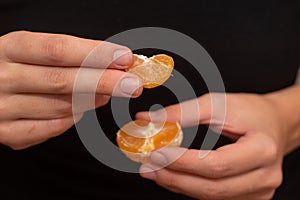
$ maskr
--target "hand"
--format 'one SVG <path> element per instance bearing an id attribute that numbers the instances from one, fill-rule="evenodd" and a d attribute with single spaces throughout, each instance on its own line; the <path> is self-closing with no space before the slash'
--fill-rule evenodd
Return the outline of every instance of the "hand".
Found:
<path id="1" fill-rule="evenodd" d="M 37 33 L 22 31 L 16 31 L 0 37 L 0 143 L 7 145 L 14 149 L 22 149 L 42 142 L 62 133 L 74 124 L 72 109 L 72 98 L 73 86 L 79 68 L 84 60 L 95 47 L 101 43 L 103 47 L 94 52 L 92 61 L 86 62 L 89 66 L 84 69 L 85 75 L 88 77 L 100 72 L 103 74 L 97 86 L 95 105 L 97 107 L 104 105 L 109 101 L 111 95 L 130 97 L 138 97 L 142 91 L 141 82 L 137 77 L 132 74 L 126 73 L 121 70 L 127 67 L 132 63 L 132 53 L 128 48 L 115 44 L 93 40 L 83 39 L 71 36 L 55 34 Z M 84 97 L 87 93 L 91 93 L 92 83 L 87 80 L 81 85 L 79 93 Z M 78 111 L 76 119 L 80 119 L 84 112 L 93 108 L 89 105 L 82 105 Z M 109 65 L 109 69 L 104 69 Z"/>
<path id="2" fill-rule="evenodd" d="M 281 117 L 277 104 L 269 98 L 263 95 L 249 94 L 226 94 L 226 115 L 224 127 L 221 133 L 231 138 L 235 142 L 212 151 L 206 156 L 202 158 L 199 157 L 199 153 L 205 150 L 199 150 L 170 147 L 156 150 L 151 157 L 151 162 L 141 166 L 140 171 L 142 177 L 153 180 L 158 184 L 172 191 L 184 194 L 199 199 L 228 199 L 232 200 L 236 199 L 240 200 L 245 199 L 271 199 L 276 189 L 282 183 L 282 163 L 283 157 L 286 152 L 287 132 L 285 119 Z M 197 124 L 195 123 L 206 124 L 211 123 L 211 115 L 212 111 L 211 102 L 211 97 L 218 99 L 218 94 L 208 94 L 199 98 L 179 104 L 170 106 L 152 113 L 145 112 L 137 113 L 136 118 L 155 121 L 180 121 L 182 113 L 181 106 L 185 108 L 195 109 L 194 105 L 198 102 L 200 113 L 200 118 L 196 119 L 195 112 L 189 112 L 188 120 L 180 122 L 184 126 L 189 126 Z M 223 125 L 217 120 L 212 119 L 213 126 L 217 127 Z M 171 159 L 175 161 L 163 168 L 159 166 L 165 166 Z M 181 153 L 181 158 L 175 160 Z M 158 169 L 156 172 L 151 169 Z"/>

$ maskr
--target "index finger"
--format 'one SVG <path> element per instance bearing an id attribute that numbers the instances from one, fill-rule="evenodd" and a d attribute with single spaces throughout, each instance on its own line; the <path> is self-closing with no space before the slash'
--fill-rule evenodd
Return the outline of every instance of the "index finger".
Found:
<path id="1" fill-rule="evenodd" d="M 109 66 L 111 68 L 123 69 L 130 65 L 133 61 L 131 50 L 129 48 L 119 45 L 107 42 L 81 38 L 68 35 L 58 34 L 38 33 L 23 31 L 16 31 L 1 37 L 1 51 L 3 55 L 8 61 L 31 64 L 54 66 L 80 66 L 82 63 L 89 67 L 105 68 Z M 85 59 L 89 56 L 87 60 Z"/>
<path id="2" fill-rule="evenodd" d="M 195 99 L 184 101 L 184 102 L 168 106 L 164 108 L 155 111 L 147 112 L 149 111 L 138 112 L 135 117 L 138 119 L 155 122 L 163 122 L 168 121 L 175 122 L 179 122 L 182 127 L 186 127 L 198 125 L 199 124 L 201 120 L 209 119 L 209 108 L 204 102 L 200 101 L 201 97 Z"/>
<path id="3" fill-rule="evenodd" d="M 224 146 L 216 150 L 210 151 L 203 159 L 199 153 L 204 150 L 187 150 L 183 148 L 162 148 L 151 154 L 151 160 L 154 164 L 162 166 L 162 165 L 174 170 L 183 172 L 190 173 L 209 178 L 221 178 L 235 175 L 247 172 L 258 168 L 271 161 L 277 157 L 272 155 L 274 151 L 270 147 L 265 140 L 261 138 L 262 134 L 249 134 L 242 137 L 235 143 Z"/>

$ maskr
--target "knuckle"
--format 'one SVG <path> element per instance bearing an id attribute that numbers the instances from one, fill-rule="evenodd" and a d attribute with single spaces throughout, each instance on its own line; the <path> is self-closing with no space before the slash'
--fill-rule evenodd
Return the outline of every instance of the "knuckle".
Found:
<path id="1" fill-rule="evenodd" d="M 0 61 L 0 67 L 1 65 L 0 70 L 0 83 L 2 84 L 7 82 L 8 78 L 8 76 L 9 76 L 5 67 L 2 67 L 2 63 Z"/>
<path id="2" fill-rule="evenodd" d="M 199 99 L 200 100 L 206 101 L 210 101 L 211 95 L 210 97 L 211 93 L 206 93 L 202 95 Z"/>
<path id="3" fill-rule="evenodd" d="M 30 32 L 29 31 L 21 30 L 16 30 L 18 31 L 14 31 L 10 32 L 3 36 L 3 37 L 12 38 L 19 37 L 25 34 L 29 34 Z"/>
<path id="4" fill-rule="evenodd" d="M 105 99 L 107 100 L 102 101 L 100 105 L 100 107 L 103 106 L 107 105 L 109 103 L 109 99 Z"/>
<path id="5" fill-rule="evenodd" d="M 45 73 L 45 80 L 50 84 L 52 89 L 56 91 L 65 91 L 68 87 L 68 81 L 67 74 L 62 70 L 56 69 L 58 70 L 52 70 Z"/>
<path id="6" fill-rule="evenodd" d="M 60 109 L 59 108 L 59 112 L 64 116 L 67 116 L 72 115 L 72 105 L 69 103 L 63 103 Z"/>
<path id="7" fill-rule="evenodd" d="M 68 45 L 68 41 L 65 38 L 57 36 L 51 36 L 47 38 L 44 41 L 43 47 L 42 47 L 47 59 L 51 61 L 58 62 L 63 62 L 66 54 L 66 50 Z"/>
<path id="8" fill-rule="evenodd" d="M 269 162 L 269 163 L 273 163 L 277 161 L 279 153 L 277 145 L 274 143 L 270 143 L 269 145 L 268 143 L 268 148 L 266 148 L 265 153 L 265 160 Z"/>
<path id="9" fill-rule="evenodd" d="M 203 99 L 204 98 L 207 100 L 217 100 L 223 97 L 224 95 L 224 93 L 212 92 L 208 92 L 210 93 L 206 93 L 203 95 Z"/>
<path id="10" fill-rule="evenodd" d="M 170 189 L 176 189 L 178 186 L 179 181 L 177 177 L 170 175 L 166 175 L 164 176 L 159 179 L 158 180 L 158 184 L 162 186 L 166 187 Z"/>
<path id="11" fill-rule="evenodd" d="M 99 107 L 103 106 L 109 103 L 110 99 L 110 97 L 106 96 L 100 96 L 102 97 L 97 97 L 95 105 L 96 105 L 96 108 Z M 93 107 L 92 109 L 94 109 Z"/>
<path id="12" fill-rule="evenodd" d="M 12 75 L 12 72 L 8 69 L 10 68 L 6 67 L 4 63 L 0 61 L 0 89 L 4 89 L 10 84 L 14 82 Z"/>
<path id="13" fill-rule="evenodd" d="M 283 175 L 281 170 L 277 172 L 276 172 L 272 179 L 271 180 L 269 184 L 269 188 L 271 189 L 275 189 L 279 187 L 282 183 L 283 179 Z"/>
<path id="14" fill-rule="evenodd" d="M 13 31 L 6 34 L 2 36 L 1 35 L 0 42 L 0 46 L 2 50 L 5 49 L 7 48 L 5 47 L 10 47 L 12 43 L 13 45 L 14 43 L 15 42 L 17 38 L 22 37 L 24 35 L 29 33 L 28 31 L 20 30 L 18 31 Z"/>
<path id="15" fill-rule="evenodd" d="M 110 100 L 110 97 L 107 96 L 103 98 L 102 101 L 102 106 L 108 104 Z"/>
<path id="16" fill-rule="evenodd" d="M 56 119 L 48 121 L 47 128 L 49 128 L 49 134 L 46 136 L 49 138 L 54 137 L 61 134 L 62 133 L 72 125 L 73 124 L 68 123 L 66 119 Z"/>
<path id="17" fill-rule="evenodd" d="M 7 113 L 8 106 L 7 105 L 6 101 L 0 100 L 0 119 L 2 115 L 6 113 Z"/>
<path id="18" fill-rule="evenodd" d="M 271 192 L 275 190 L 282 184 L 283 180 L 283 174 L 282 169 L 280 164 L 279 166 L 275 166 L 270 168 L 264 168 L 261 172 L 260 176 L 264 178 L 265 181 L 261 182 L 261 181 L 255 185 L 256 189 L 258 187 L 262 189 L 266 192 Z"/>
<path id="19" fill-rule="evenodd" d="M 12 41 L 16 38 L 27 33 L 27 31 L 19 30 L 21 31 L 13 31 L 6 34 L 2 36 L 1 35 L 1 40 L 4 41 Z"/>
<path id="20" fill-rule="evenodd" d="M 10 61 L 14 59 L 11 58 L 12 55 L 12 51 L 13 53 L 17 47 L 18 49 L 20 39 L 25 36 L 24 35 L 31 33 L 27 31 L 19 30 L 21 31 L 14 31 L 6 34 L 0 37 L 0 47 L 1 51 L 0 58 L 7 59 Z"/>
<path id="21" fill-rule="evenodd" d="M 266 193 L 261 196 L 260 200 L 268 200 L 272 199 L 275 193 L 275 190 L 272 190 Z"/>
<path id="22" fill-rule="evenodd" d="M 61 114 L 60 117 L 66 116 L 70 116 L 72 113 L 72 105 L 71 100 L 65 100 L 54 98 L 51 100 L 50 107 L 54 109 L 56 114 L 57 113 Z"/>
<path id="23" fill-rule="evenodd" d="M 176 161 L 171 164 L 174 165 L 178 171 L 182 171 L 186 170 L 187 167 L 190 163 L 190 158 L 179 157 Z"/>
<path id="24" fill-rule="evenodd" d="M 62 119 L 54 119 L 56 120 L 51 120 L 48 127 L 50 128 L 49 135 L 48 134 L 49 139 L 51 137 L 53 137 L 61 133 L 61 131 L 62 133 L 65 127 L 65 125 Z"/>

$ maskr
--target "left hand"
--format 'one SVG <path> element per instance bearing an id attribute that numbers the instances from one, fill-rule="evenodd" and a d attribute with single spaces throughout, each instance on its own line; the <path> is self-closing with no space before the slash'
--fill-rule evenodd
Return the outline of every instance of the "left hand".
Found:
<path id="1" fill-rule="evenodd" d="M 204 150 L 187 149 L 174 147 L 159 149 L 152 154 L 150 163 L 147 163 L 141 166 L 140 171 L 142 177 L 153 180 L 158 184 L 172 191 L 200 199 L 228 199 L 232 200 L 236 199 L 240 200 L 245 199 L 271 199 L 276 189 L 282 183 L 282 161 L 285 153 L 286 137 L 287 137 L 284 122 L 274 103 L 263 95 L 249 94 L 226 94 L 226 116 L 224 126 L 221 133 L 233 139 L 236 142 L 211 151 L 205 158 L 200 158 L 199 153 Z M 162 121 L 165 112 L 167 121 L 180 121 L 181 117 L 181 106 L 195 108 L 190 105 L 194 105 L 195 101 L 199 104 L 200 116 L 199 120 L 195 119 L 191 111 L 187 120 L 180 124 L 186 126 L 196 125 L 195 122 L 201 124 L 209 124 L 211 119 L 212 110 L 211 105 L 211 96 L 207 94 L 197 99 L 170 106 L 152 113 L 145 112 L 137 113 L 136 118 L 141 119 L 150 120 L 150 116 L 153 121 Z M 174 160 L 179 153 L 183 153 L 181 157 L 165 167 L 155 171 L 149 172 L 149 169 L 157 169 L 157 166 L 165 166 L 168 161 Z M 216 126 L 221 125 L 214 121 Z M 218 94 L 210 94 L 216 97 Z"/>

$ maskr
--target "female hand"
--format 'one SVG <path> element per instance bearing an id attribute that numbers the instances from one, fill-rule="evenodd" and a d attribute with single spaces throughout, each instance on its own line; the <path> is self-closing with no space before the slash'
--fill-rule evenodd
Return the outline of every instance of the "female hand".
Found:
<path id="1" fill-rule="evenodd" d="M 84 39 L 66 35 L 55 34 L 37 33 L 22 31 L 16 31 L 0 37 L 0 143 L 7 145 L 14 149 L 22 149 L 37 144 L 62 133 L 74 124 L 72 109 L 72 99 L 73 87 L 78 70 L 84 60 L 95 47 L 101 43 L 103 47 L 94 52 L 93 60 L 88 62 L 89 66 L 84 69 L 85 75 L 88 77 L 98 73 L 101 71 L 102 75 L 96 90 L 96 95 L 95 106 L 98 107 L 107 103 L 111 95 L 130 97 L 138 97 L 142 91 L 141 82 L 137 77 L 121 70 L 127 67 L 132 63 L 132 53 L 128 48 L 118 45 L 106 42 Z M 87 80 L 80 87 L 79 93 L 84 97 L 87 93 L 92 93 L 93 83 Z M 77 111 L 76 116 L 82 116 L 85 111 L 92 109 L 90 105 L 84 105 L 84 102 Z M 109 63 L 109 68 L 105 69 L 108 65 Z"/>
<path id="2" fill-rule="evenodd" d="M 207 156 L 200 158 L 199 154 L 205 150 L 199 150 L 171 147 L 160 149 L 151 154 L 151 162 L 141 166 L 140 171 L 142 177 L 153 180 L 158 184 L 172 191 L 184 194 L 199 199 L 223 199 L 237 200 L 248 199 L 271 199 L 276 189 L 282 183 L 282 161 L 284 155 L 299 145 L 299 118 L 297 121 L 288 111 L 284 105 L 289 104 L 292 109 L 292 105 L 299 104 L 299 87 L 279 94 L 262 95 L 252 94 L 226 94 L 226 115 L 224 127 L 221 133 L 231 138 L 235 142 L 219 148 L 208 153 Z M 217 120 L 211 119 L 212 108 L 211 105 L 211 97 L 218 99 L 218 94 L 207 94 L 202 97 L 165 108 L 151 113 L 145 112 L 137 113 L 136 118 L 155 121 L 181 121 L 181 106 L 185 108 L 195 109 L 194 105 L 198 102 L 200 113 L 200 118 L 191 111 L 187 120 L 180 122 L 184 126 L 191 126 L 197 123 L 204 124 L 209 124 L 213 121 L 213 126 L 217 127 L 223 124 Z M 291 93 L 297 94 L 297 98 L 292 98 Z M 297 126 L 292 125 L 291 122 L 298 122 Z M 285 101 L 281 96 L 286 97 Z M 298 131 L 294 131 L 296 126 Z M 176 160 L 168 164 L 171 160 Z M 183 155 L 178 158 L 181 153 Z M 163 168 L 160 166 L 167 166 Z"/>

